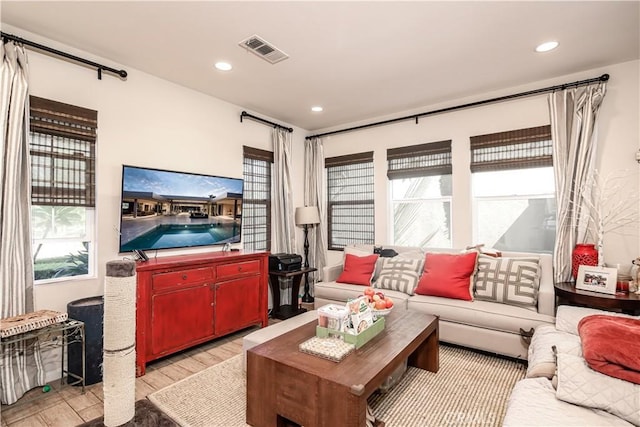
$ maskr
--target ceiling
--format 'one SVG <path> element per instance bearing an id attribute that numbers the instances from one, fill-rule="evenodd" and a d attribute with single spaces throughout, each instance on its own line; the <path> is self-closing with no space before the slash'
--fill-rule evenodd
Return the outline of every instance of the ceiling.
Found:
<path id="1" fill-rule="evenodd" d="M 105 58 L 105 65 L 123 64 L 237 105 L 243 109 L 312 131 L 401 112 L 474 95 L 640 58 L 640 1 L 503 2 L 295 1 L 288 2 L 202 1 L 107 1 L 1 1 L 2 22 Z M 290 58 L 273 65 L 237 45 L 255 33 L 288 54 Z M 541 54 L 534 51 L 535 45 L 551 39 L 561 42 L 556 50 Z M 212 65 L 220 59 L 229 62 L 235 67 L 229 72 L 216 71 Z M 323 105 L 324 112 L 314 114 L 309 108 L 314 105 Z"/>

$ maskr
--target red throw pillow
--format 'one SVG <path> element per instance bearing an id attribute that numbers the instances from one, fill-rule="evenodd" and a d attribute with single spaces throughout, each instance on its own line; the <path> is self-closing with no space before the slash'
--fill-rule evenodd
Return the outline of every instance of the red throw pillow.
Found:
<path id="1" fill-rule="evenodd" d="M 415 291 L 416 294 L 426 295 L 465 300 L 471 301 L 473 299 L 471 287 L 471 277 L 476 270 L 477 252 L 471 252 L 464 254 L 427 253 L 421 278 Z"/>
<path id="2" fill-rule="evenodd" d="M 366 286 L 370 286 L 373 275 L 375 270 L 376 262 L 378 258 L 378 254 L 360 257 L 346 253 L 343 271 L 336 281 L 340 283 L 346 283 Z"/>

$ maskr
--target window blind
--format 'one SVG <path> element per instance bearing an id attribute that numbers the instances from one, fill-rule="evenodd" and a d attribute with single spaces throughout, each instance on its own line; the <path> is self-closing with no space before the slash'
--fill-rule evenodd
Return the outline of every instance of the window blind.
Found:
<path id="1" fill-rule="evenodd" d="M 536 127 L 470 137 L 471 161 L 470 167 L 472 172 L 505 170 L 552 166 L 552 145 L 550 125 Z"/>
<path id="2" fill-rule="evenodd" d="M 373 152 L 365 152 L 356 154 L 327 158 L 324 163 L 327 170 L 328 206 L 328 241 L 330 250 L 340 250 L 349 244 L 364 243 L 374 243 L 374 195 L 373 164 Z"/>
<path id="3" fill-rule="evenodd" d="M 387 160 L 388 164 L 387 175 L 389 179 L 398 179 L 451 174 L 452 170 L 451 147 L 451 140 L 442 141 L 410 146 L 395 148 L 387 150 Z"/>
<path id="4" fill-rule="evenodd" d="M 360 163 L 373 162 L 373 151 L 360 153 L 326 158 L 325 161 L 325 168 L 340 166 L 344 166 L 356 164 Z"/>
<path id="5" fill-rule="evenodd" d="M 243 204 L 243 245 L 246 249 L 257 250 L 270 250 L 271 244 L 271 199 L 271 171 L 273 160 L 273 152 L 243 146 L 243 165 L 244 181 Z"/>
<path id="6" fill-rule="evenodd" d="M 32 204 L 39 205 L 95 207 L 95 149 L 97 129 L 97 111 L 36 97 L 30 95 L 30 146 L 32 173 Z"/>
<path id="7" fill-rule="evenodd" d="M 274 163 L 274 157 L 273 152 L 265 150 L 255 148 L 247 146 L 243 146 L 243 157 L 246 158 L 257 160 L 265 161 L 270 163 Z"/>

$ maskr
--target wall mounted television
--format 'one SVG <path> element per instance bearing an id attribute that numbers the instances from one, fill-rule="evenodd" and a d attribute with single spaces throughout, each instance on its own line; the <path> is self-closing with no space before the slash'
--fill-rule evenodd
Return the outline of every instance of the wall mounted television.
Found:
<path id="1" fill-rule="evenodd" d="M 242 179 L 123 165 L 122 179 L 120 230 L 120 252 L 193 247 L 240 242 L 241 237 L 242 217 L 243 184 Z"/>

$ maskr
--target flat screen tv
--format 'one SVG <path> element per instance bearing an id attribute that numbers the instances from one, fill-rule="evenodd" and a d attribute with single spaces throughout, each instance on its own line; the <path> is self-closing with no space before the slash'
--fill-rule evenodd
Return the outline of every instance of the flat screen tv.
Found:
<path id="1" fill-rule="evenodd" d="M 241 179 L 123 165 L 122 180 L 120 232 L 120 252 L 204 246 L 240 242 L 242 219 L 243 179 Z"/>

